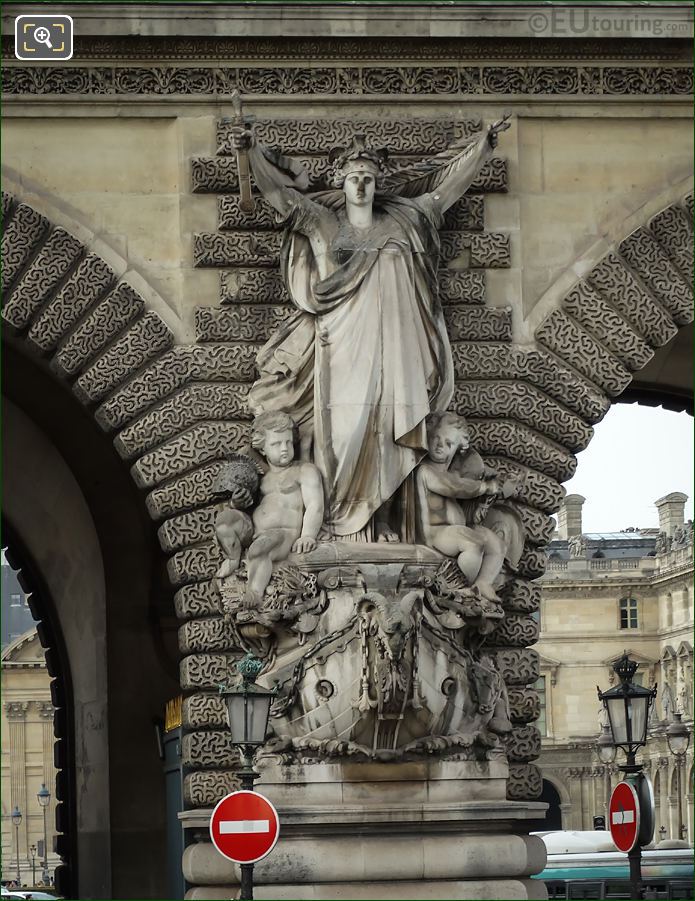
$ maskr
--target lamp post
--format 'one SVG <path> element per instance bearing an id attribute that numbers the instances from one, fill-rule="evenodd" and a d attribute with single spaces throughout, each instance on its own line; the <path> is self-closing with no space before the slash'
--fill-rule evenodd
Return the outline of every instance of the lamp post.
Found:
<path id="1" fill-rule="evenodd" d="M 11 821 L 15 828 L 16 860 L 16 874 L 17 888 L 21 887 L 19 839 L 19 827 L 22 821 L 22 814 L 18 806 L 16 804 L 11 814 Z"/>
<path id="2" fill-rule="evenodd" d="M 49 884 L 50 878 L 48 867 L 47 827 L 47 808 L 50 802 L 51 794 L 43 782 L 37 796 L 37 800 L 43 811 L 44 852 L 43 869 L 42 880 L 45 886 Z"/>
<path id="3" fill-rule="evenodd" d="M 35 861 L 37 850 L 36 845 L 31 845 L 30 848 L 31 857 L 32 875 L 32 887 L 36 885 L 35 876 Z"/>
<path id="4" fill-rule="evenodd" d="M 233 744 L 239 747 L 242 767 L 238 772 L 242 790 L 254 791 L 254 781 L 260 776 L 252 765 L 256 749 L 265 742 L 271 703 L 275 695 L 275 691 L 269 690 L 255 684 L 255 680 L 263 667 L 263 663 L 251 653 L 247 653 L 245 657 L 235 665 L 242 681 L 235 689 L 228 691 L 224 685 L 220 685 L 220 692 L 224 697 L 227 708 L 228 720 Z M 241 864 L 240 901 L 253 901 L 253 864 Z"/>
<path id="5" fill-rule="evenodd" d="M 678 838 L 682 839 L 687 832 L 687 827 L 683 824 L 682 807 L 682 784 L 681 769 L 690 741 L 690 733 L 687 727 L 682 721 L 682 713 L 674 713 L 674 721 L 666 728 L 666 735 L 669 748 L 676 759 L 677 781 L 678 825 Z"/>
<path id="6" fill-rule="evenodd" d="M 646 737 L 649 715 L 649 709 L 656 695 L 656 684 L 651 690 L 635 684 L 632 680 L 639 664 L 632 660 L 625 654 L 615 663 L 613 668 L 621 683 L 604 693 L 597 687 L 599 698 L 603 703 L 608 715 L 609 725 L 613 745 L 623 750 L 626 755 L 626 763 L 618 768 L 637 783 L 644 779 L 642 764 L 636 764 L 636 752 L 646 744 Z M 628 853 L 630 872 L 631 894 L 634 899 L 642 898 L 641 877 L 641 849 L 639 839 Z M 599 754 L 608 755 L 608 745 L 603 735 L 599 741 Z"/>

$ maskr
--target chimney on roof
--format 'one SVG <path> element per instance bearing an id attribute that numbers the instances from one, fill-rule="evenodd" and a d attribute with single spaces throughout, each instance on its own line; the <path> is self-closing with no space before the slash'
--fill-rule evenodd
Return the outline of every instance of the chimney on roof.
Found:
<path id="1" fill-rule="evenodd" d="M 582 532 L 582 507 L 585 501 L 583 496 L 576 494 L 570 494 L 565 497 L 557 516 L 558 522 L 558 534 L 560 539 L 566 540 L 575 536 L 581 536 Z"/>
<path id="2" fill-rule="evenodd" d="M 655 501 L 659 517 L 659 525 L 660 531 L 665 533 L 669 536 L 673 536 L 675 528 L 684 525 L 684 507 L 688 497 L 684 493 L 678 492 L 673 492 Z"/>

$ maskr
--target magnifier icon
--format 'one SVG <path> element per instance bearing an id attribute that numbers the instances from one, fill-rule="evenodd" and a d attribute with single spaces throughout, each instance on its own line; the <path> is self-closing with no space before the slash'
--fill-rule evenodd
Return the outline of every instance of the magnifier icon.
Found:
<path id="1" fill-rule="evenodd" d="M 50 33 L 47 27 L 39 26 L 34 31 L 33 37 L 36 42 L 45 44 L 49 49 L 53 49 L 50 39 Z"/>

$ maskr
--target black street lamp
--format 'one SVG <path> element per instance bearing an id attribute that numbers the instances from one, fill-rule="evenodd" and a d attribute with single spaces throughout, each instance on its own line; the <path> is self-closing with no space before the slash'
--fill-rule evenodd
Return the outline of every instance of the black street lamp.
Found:
<path id="1" fill-rule="evenodd" d="M 277 692 L 266 689 L 254 683 L 264 664 L 251 653 L 247 653 L 245 657 L 235 665 L 241 677 L 240 685 L 228 692 L 225 685 L 220 686 L 220 692 L 224 697 L 233 744 L 239 747 L 242 765 L 238 773 L 242 790 L 254 791 L 254 781 L 260 776 L 253 766 L 253 761 L 256 749 L 265 742 L 271 704 Z M 253 864 L 241 864 L 240 901 L 253 901 Z"/>
<path id="2" fill-rule="evenodd" d="M 31 859 L 32 873 L 32 887 L 36 885 L 35 874 L 35 867 L 37 848 L 35 844 L 30 846 Z"/>
<path id="3" fill-rule="evenodd" d="M 666 736 L 669 748 L 676 759 L 676 768 L 678 776 L 677 784 L 678 810 L 678 839 L 684 839 L 684 833 L 687 837 L 687 827 L 683 824 L 682 807 L 682 783 L 681 770 L 690 741 L 690 732 L 687 727 L 682 721 L 682 713 L 674 713 L 674 721 L 666 728 Z"/>
<path id="4" fill-rule="evenodd" d="M 645 745 L 649 716 L 649 710 L 657 693 L 656 684 L 651 690 L 635 684 L 632 680 L 639 665 L 625 654 L 614 664 L 613 668 L 621 683 L 603 693 L 597 685 L 598 696 L 603 703 L 608 715 L 612 743 L 616 748 L 620 748 L 626 753 L 626 763 L 618 767 L 625 774 L 634 778 L 637 789 L 644 778 L 642 764 L 636 764 L 636 752 Z M 641 876 L 641 849 L 639 835 L 634 847 L 628 852 L 632 897 L 636 899 L 642 898 Z M 598 743 L 600 756 L 607 758 L 609 750 L 605 729 Z M 642 815 L 652 817 L 652 811 L 643 810 Z M 638 791 L 638 795 L 642 798 L 644 794 Z"/>
<path id="5" fill-rule="evenodd" d="M 17 888 L 21 887 L 19 839 L 19 827 L 22 821 L 22 814 L 18 806 L 16 804 L 11 814 L 11 821 L 15 828 L 16 858 L 16 874 Z"/>
<path id="6" fill-rule="evenodd" d="M 50 877 L 48 866 L 47 828 L 46 816 L 47 814 L 47 808 L 50 802 L 51 794 L 43 782 L 37 796 L 37 800 L 43 811 L 44 852 L 43 869 L 42 880 L 44 885 L 49 885 Z"/>

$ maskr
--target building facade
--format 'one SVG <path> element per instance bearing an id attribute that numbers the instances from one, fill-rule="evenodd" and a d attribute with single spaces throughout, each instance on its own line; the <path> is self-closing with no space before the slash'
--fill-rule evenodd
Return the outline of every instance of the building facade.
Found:
<path id="1" fill-rule="evenodd" d="M 558 531 L 548 548 L 548 566 L 542 581 L 539 640 L 541 716 L 542 751 L 539 763 L 544 779 L 545 798 L 551 805 L 552 826 L 568 829 L 592 829 L 594 816 L 605 816 L 610 790 L 621 777 L 615 763 L 607 767 L 599 761 L 595 743 L 605 719 L 595 686 L 605 690 L 616 683 L 612 665 L 625 651 L 640 664 L 635 678 L 646 686 L 658 683 L 658 694 L 651 715 L 647 744 L 640 756 L 653 782 L 656 810 L 656 840 L 693 840 L 693 748 L 680 758 L 670 753 L 664 732 L 677 712 L 693 732 L 693 603 L 693 522 L 684 523 L 685 494 L 675 492 L 655 501 L 659 512 L 659 529 L 629 529 L 619 533 L 583 534 L 581 518 L 582 496 L 568 495 L 558 516 Z"/>

